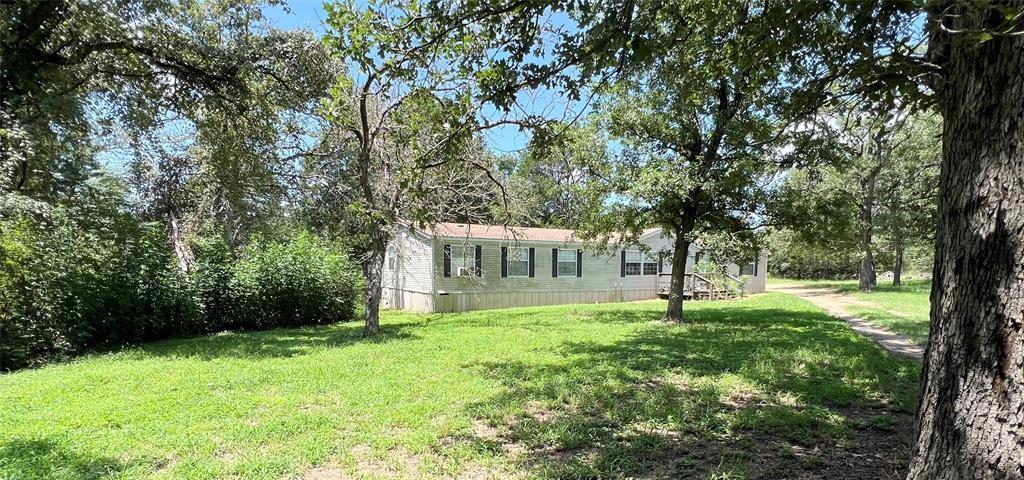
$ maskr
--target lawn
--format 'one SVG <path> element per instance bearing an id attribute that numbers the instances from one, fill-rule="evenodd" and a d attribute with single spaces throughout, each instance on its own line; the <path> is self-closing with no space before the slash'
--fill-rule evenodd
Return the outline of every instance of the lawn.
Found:
<path id="1" fill-rule="evenodd" d="M 906 462 L 919 376 L 918 364 L 892 357 L 809 304 L 789 295 L 770 293 L 732 301 L 686 303 L 687 325 L 667 324 L 659 321 L 664 301 L 528 308 L 461 314 L 418 315 L 388 311 L 382 336 L 362 339 L 358 323 L 221 335 L 161 342 L 0 377 L 0 478 L 309 478 L 901 478 Z"/>
<path id="2" fill-rule="evenodd" d="M 853 306 L 848 309 L 850 314 L 856 315 L 889 330 L 909 336 L 912 340 L 920 344 L 926 343 L 928 338 L 931 280 L 904 281 L 900 287 L 894 287 L 889 283 L 881 282 L 870 292 L 859 292 L 857 280 L 792 280 L 778 279 L 771 282 L 802 284 L 834 289 L 861 300 L 875 304 L 877 306 Z"/>

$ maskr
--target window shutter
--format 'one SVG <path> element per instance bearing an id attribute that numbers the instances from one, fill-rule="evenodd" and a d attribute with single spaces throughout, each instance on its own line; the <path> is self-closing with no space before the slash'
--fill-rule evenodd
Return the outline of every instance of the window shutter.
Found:
<path id="1" fill-rule="evenodd" d="M 501 246 L 501 277 L 508 277 L 507 268 L 507 247 Z"/>
<path id="2" fill-rule="evenodd" d="M 664 257 L 663 253 L 659 252 L 658 257 L 658 274 L 662 274 L 664 269 L 663 270 Z"/>
<path id="3" fill-rule="evenodd" d="M 577 252 L 576 277 L 582 277 L 582 269 L 583 251 L 580 249 L 578 249 Z"/>
<path id="4" fill-rule="evenodd" d="M 620 254 L 620 277 L 625 277 L 626 275 L 626 251 L 621 249 Z"/>
<path id="5" fill-rule="evenodd" d="M 443 257 L 443 277 L 451 277 L 451 245 L 445 244 L 443 247 L 444 254 Z"/>
<path id="6" fill-rule="evenodd" d="M 755 258 L 753 265 L 753 276 L 757 276 L 758 274 L 759 258 Z"/>
<path id="7" fill-rule="evenodd" d="M 475 264 L 476 276 L 482 276 L 482 246 L 476 244 L 475 249 Z"/>
<path id="8" fill-rule="evenodd" d="M 553 247 L 552 252 L 552 262 L 551 277 L 558 277 L 558 249 Z"/>
<path id="9" fill-rule="evenodd" d="M 535 248 L 529 248 L 528 261 L 529 277 L 535 277 Z"/>

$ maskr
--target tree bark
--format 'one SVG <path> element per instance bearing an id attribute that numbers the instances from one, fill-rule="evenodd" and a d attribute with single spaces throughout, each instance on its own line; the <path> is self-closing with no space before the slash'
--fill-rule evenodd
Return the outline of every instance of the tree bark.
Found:
<path id="1" fill-rule="evenodd" d="M 897 287 L 901 285 L 901 276 L 903 268 L 904 260 L 904 249 L 903 245 L 898 243 L 896 247 L 895 260 L 893 271 L 893 275 L 892 286 Z"/>
<path id="2" fill-rule="evenodd" d="M 916 441 L 908 479 L 1024 479 L 1024 268 L 1024 36 L 996 36 L 982 43 L 972 34 L 950 34 L 951 30 L 969 32 L 990 29 L 1004 17 L 980 8 L 956 4 L 936 6 L 929 23 L 947 22 L 948 30 L 931 31 L 930 50 L 932 57 L 943 61 L 939 107 L 944 119 L 943 153 L 929 343 L 924 362 Z M 1010 10 L 1024 8 L 1024 0 L 1008 1 Z"/>
<path id="3" fill-rule="evenodd" d="M 874 269 L 873 256 L 872 252 L 868 246 L 864 251 L 859 274 L 859 289 L 866 292 L 871 290 L 875 285 L 877 281 Z"/>
<path id="4" fill-rule="evenodd" d="M 168 232 L 169 240 L 173 248 L 180 272 L 185 273 L 191 272 L 194 268 L 195 264 L 195 260 L 193 252 L 187 242 L 182 231 L 179 219 L 175 208 L 168 208 Z"/>
<path id="5" fill-rule="evenodd" d="M 380 331 L 379 313 L 382 294 L 382 282 L 383 268 L 388 240 L 379 230 L 371 235 L 371 247 L 363 262 L 364 275 L 367 281 L 365 297 L 365 316 L 364 333 L 372 336 Z"/>
<path id="6" fill-rule="evenodd" d="M 879 169 L 874 169 L 862 180 L 863 198 L 861 206 L 861 218 L 860 241 L 863 255 L 859 275 L 859 290 L 864 291 L 870 291 L 877 283 L 873 259 L 873 236 L 874 222 L 873 215 L 875 199 L 875 184 Z"/>
<path id="7" fill-rule="evenodd" d="M 690 243 L 686 235 L 677 230 L 674 241 L 672 261 L 672 271 L 667 309 L 663 319 L 667 321 L 681 322 L 684 320 L 683 313 L 683 305 L 685 289 L 685 267 Z"/>

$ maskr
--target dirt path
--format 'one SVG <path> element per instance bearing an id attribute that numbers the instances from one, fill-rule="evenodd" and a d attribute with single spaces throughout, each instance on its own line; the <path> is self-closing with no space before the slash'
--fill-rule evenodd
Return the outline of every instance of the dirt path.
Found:
<path id="1" fill-rule="evenodd" d="M 796 295 L 827 311 L 831 316 L 844 320 L 849 323 L 852 329 L 858 333 L 873 340 L 885 349 L 894 354 L 921 361 L 924 353 L 924 347 L 916 344 L 908 337 L 885 330 L 847 312 L 846 307 L 855 305 L 877 307 L 878 305 L 847 296 L 830 289 L 796 285 L 769 285 L 768 290 Z"/>

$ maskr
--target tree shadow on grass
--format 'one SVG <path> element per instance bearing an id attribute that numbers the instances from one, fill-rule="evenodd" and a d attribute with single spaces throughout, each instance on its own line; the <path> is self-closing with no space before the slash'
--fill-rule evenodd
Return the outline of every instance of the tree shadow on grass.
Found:
<path id="1" fill-rule="evenodd" d="M 481 363 L 474 367 L 503 386 L 503 392 L 469 408 L 481 425 L 461 440 L 473 448 L 511 457 L 519 466 L 553 478 L 704 478 L 708 476 L 766 478 L 895 478 L 907 465 L 918 365 L 890 356 L 828 316 L 818 312 L 725 305 L 721 307 L 706 306 L 689 312 L 687 326 L 651 322 L 659 313 L 640 310 L 594 312 L 594 321 L 632 321 L 649 323 L 632 336 L 613 343 L 575 342 L 563 344 L 560 361 L 548 363 Z"/>
<path id="2" fill-rule="evenodd" d="M 376 336 L 365 336 L 361 322 L 294 328 L 281 328 L 261 331 L 223 332 L 202 337 L 174 339 L 146 344 L 135 348 L 134 352 L 143 356 L 195 358 L 206 360 L 225 358 L 242 359 L 275 358 L 286 358 L 303 355 L 325 348 L 336 348 L 359 343 L 376 344 L 420 338 L 411 331 L 427 319 L 416 322 L 407 322 L 400 325 L 384 325 Z"/>
<path id="3" fill-rule="evenodd" d="M 13 440 L 0 444 L 0 478 L 37 479 L 55 480 L 60 479 L 90 479 L 113 478 L 130 469 L 131 465 L 108 457 L 89 457 L 78 453 L 47 439 L 34 439 L 32 440 Z"/>

